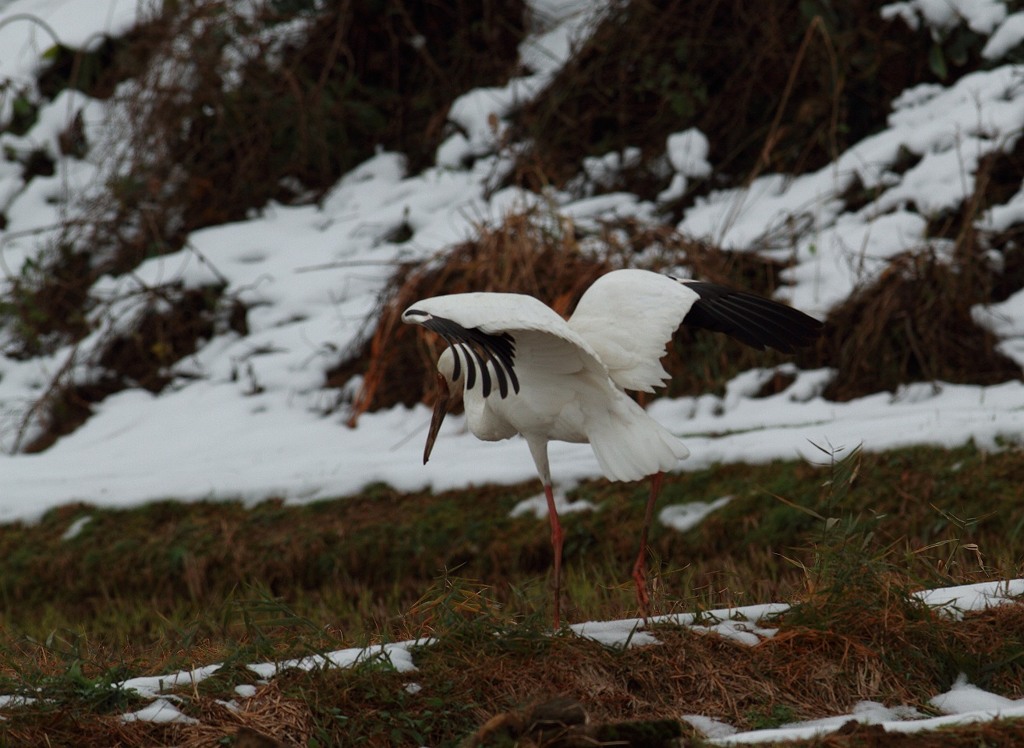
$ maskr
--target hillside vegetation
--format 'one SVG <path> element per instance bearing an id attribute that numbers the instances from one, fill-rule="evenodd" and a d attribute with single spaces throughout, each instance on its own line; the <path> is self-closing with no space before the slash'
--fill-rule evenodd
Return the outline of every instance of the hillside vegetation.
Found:
<path id="1" fill-rule="evenodd" d="M 67 87 L 117 103 L 121 118 L 106 180 L 81 199 L 58 238 L 5 284 L 1 306 L 4 355 L 20 359 L 50 354 L 71 344 L 90 375 L 59 368 L 22 424 L 17 449 L 39 452 L 79 426 L 102 399 L 131 386 L 159 393 L 172 382 L 172 366 L 216 334 L 248 332 L 246 296 L 225 282 L 190 289 L 171 279 L 128 306 L 93 289 L 100 277 L 127 274 L 147 258 L 181 249 L 192 230 L 241 218 L 272 200 L 288 205 L 316 201 L 344 172 L 382 147 L 401 151 L 411 174 L 428 166 L 440 141 L 458 128 L 445 115 L 456 97 L 476 87 L 501 84 L 520 71 L 516 47 L 527 27 L 526 10 L 516 3 L 409 3 L 390 1 L 332 4 L 267 2 L 246 13 L 221 3 L 174 3 L 127 35 L 88 52 L 54 46 L 35 93 L 23 92 L 2 132 L 23 133 L 33 125 L 33 113 Z M 985 38 L 960 24 L 936 40 L 926 29 L 911 30 L 900 16 L 884 20 L 874 3 L 712 3 L 700 13 L 642 1 L 613 4 L 594 32 L 539 95 L 511 115 L 505 138 L 515 163 L 501 184 L 587 195 L 623 190 L 650 200 L 668 188 L 672 175 L 665 158 L 666 135 L 695 127 L 708 136 L 713 172 L 661 204 L 663 228 L 630 220 L 553 230 L 544 212 L 512 214 L 496 225 L 481 225 L 478 240 L 452 250 L 450 267 L 398 267 L 377 333 L 366 336 L 365 348 L 344 351 L 325 373 L 325 387 L 344 387 L 352 376 L 370 373 L 355 412 L 421 399 L 423 383 L 410 380 L 413 335 L 395 328 L 393 314 L 411 297 L 475 288 L 532 292 L 566 313 L 607 260 L 690 267 L 698 276 L 771 295 L 780 285 L 785 255 L 727 251 L 670 230 L 673 220 L 708 192 L 746 184 L 764 172 L 797 175 L 821 168 L 848 146 L 883 127 L 897 95 L 914 84 L 952 82 L 989 64 L 979 55 Z M 820 346 L 798 357 L 801 367 L 837 370 L 824 395 L 841 401 L 923 379 L 988 384 L 1020 377 L 1020 367 L 998 351 L 996 336 L 973 321 L 971 307 L 1004 300 L 1024 285 L 1024 263 L 1015 225 L 997 233 L 977 229 L 980 213 L 1018 190 L 1021 153 L 1012 143 L 978 163 L 974 192 L 952 213 L 926 216 L 934 243 L 893 261 L 894 270 L 863 287 L 830 313 Z M 671 363 L 674 395 L 718 388 L 735 372 L 770 363 L 725 339 L 677 339 L 687 359 L 709 362 L 696 371 L 677 354 Z M 86 157 L 91 147 L 73 118 L 56 154 L 45 149 L 7 154 L 21 163 L 25 182 L 52 172 L 61 155 Z M 585 177 L 587 158 L 636 151 L 623 167 L 597 180 Z M 870 200 L 872 189 L 854 182 L 842 197 L 848 211 Z M 890 169 L 897 174 L 912 168 L 921 156 L 906 151 Z M 789 237 L 765 237 L 770 250 L 796 240 L 802 228 L 795 224 Z M 119 303 L 133 311 L 121 324 L 109 322 Z M 389 241 L 405 242 L 409 227 L 399 227 Z M 379 379 L 387 379 L 392 392 L 377 392 Z"/>

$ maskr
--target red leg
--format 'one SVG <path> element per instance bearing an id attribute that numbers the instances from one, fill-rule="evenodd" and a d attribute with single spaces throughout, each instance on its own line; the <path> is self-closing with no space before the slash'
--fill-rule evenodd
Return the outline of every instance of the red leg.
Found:
<path id="1" fill-rule="evenodd" d="M 653 517 L 653 511 L 662 486 L 664 474 L 660 471 L 652 476 L 650 494 L 645 510 L 644 521 L 641 533 L 641 539 L 639 553 L 633 568 L 633 578 L 636 584 L 637 600 L 644 622 L 648 619 L 650 602 L 646 582 L 646 564 L 648 533 Z"/>
<path id="2" fill-rule="evenodd" d="M 562 549 L 564 536 L 559 520 L 554 500 L 552 486 L 546 483 L 544 487 L 551 529 L 551 538 L 554 560 L 554 629 L 558 630 L 560 626 L 560 593 Z"/>

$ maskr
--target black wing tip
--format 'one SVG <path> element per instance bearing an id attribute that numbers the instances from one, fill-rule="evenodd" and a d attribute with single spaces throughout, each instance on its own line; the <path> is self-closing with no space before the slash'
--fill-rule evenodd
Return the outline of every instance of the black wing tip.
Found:
<path id="1" fill-rule="evenodd" d="M 697 293 L 699 298 L 684 319 L 684 323 L 696 327 L 702 327 L 729 335 L 757 350 L 771 348 L 787 354 L 795 353 L 798 349 L 812 345 L 821 335 L 825 326 L 823 322 L 795 308 L 759 295 L 704 281 L 679 280 Z"/>

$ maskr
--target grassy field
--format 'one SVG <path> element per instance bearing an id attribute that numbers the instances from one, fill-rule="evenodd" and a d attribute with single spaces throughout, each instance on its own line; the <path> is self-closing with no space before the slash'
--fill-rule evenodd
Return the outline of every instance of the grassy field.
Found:
<path id="1" fill-rule="evenodd" d="M 822 455 L 822 465 L 785 461 L 762 466 L 729 466 L 669 476 L 661 506 L 733 496 L 733 500 L 686 534 L 656 524 L 651 541 L 655 614 L 775 601 L 797 604 L 781 619 L 779 635 L 752 649 L 671 626 L 655 630 L 662 646 L 616 650 L 562 632 L 550 636 L 550 551 L 546 520 L 508 517 L 512 506 L 537 492 L 535 484 L 406 495 L 376 484 L 357 496 L 299 506 L 272 501 L 249 507 L 230 501 L 185 504 L 169 501 L 117 512 L 77 504 L 49 513 L 37 524 L 0 526 L 0 692 L 36 698 L 26 706 L 6 709 L 0 737 L 12 744 L 95 745 L 246 745 L 240 725 L 300 745 L 512 744 L 529 732 L 531 710 L 555 697 L 570 697 L 591 716 L 591 731 L 639 720 L 658 735 L 693 734 L 678 716 L 699 712 L 747 729 L 841 713 L 863 698 L 930 711 L 927 701 L 965 671 L 973 683 L 1013 698 L 1024 696 L 1024 605 L 1009 605 L 953 623 L 919 606 L 908 594 L 916 588 L 1021 576 L 1024 511 L 1018 489 L 1024 454 L 1015 447 L 991 455 L 969 447 L 950 452 L 924 448 L 879 454 Z M 563 610 L 571 623 L 637 615 L 629 570 L 637 542 L 645 486 L 597 481 L 580 485 L 571 496 L 595 503 L 596 511 L 567 514 Z M 376 643 L 429 637 L 437 642 L 416 652 L 416 674 L 401 674 L 377 659 L 351 669 L 284 673 L 243 700 L 232 689 L 256 681 L 247 664 Z M 196 687 L 178 691 L 182 710 L 199 724 L 122 723 L 119 716 L 146 703 L 117 684 L 128 677 L 162 674 L 218 662 L 226 666 Z M 1024 729 L 1011 723 L 964 729 L 962 744 L 1011 744 Z M 824 745 L 864 745 L 853 735 L 818 741 Z M 238 699 L 241 711 L 230 711 L 219 700 Z M 611 732 L 584 736 L 588 740 L 611 740 Z"/>

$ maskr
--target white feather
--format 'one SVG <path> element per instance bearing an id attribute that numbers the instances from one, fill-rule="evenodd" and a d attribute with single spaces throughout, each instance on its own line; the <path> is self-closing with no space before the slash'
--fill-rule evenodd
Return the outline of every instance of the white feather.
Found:
<path id="1" fill-rule="evenodd" d="M 599 278 L 584 294 L 568 323 L 569 327 L 587 342 L 607 368 L 613 381 L 624 389 L 652 392 L 670 378 L 659 361 L 666 354 L 666 346 L 699 296 L 695 291 L 666 276 L 644 270 L 626 269 L 611 272 Z"/>
<path id="2" fill-rule="evenodd" d="M 604 475 L 613 480 L 626 481 L 639 480 L 649 475 L 674 469 L 678 462 L 689 455 L 689 450 L 674 436 L 648 415 L 636 402 L 620 391 L 616 391 L 617 396 L 608 408 L 596 414 L 590 423 L 588 432 L 589 440 Z"/>

